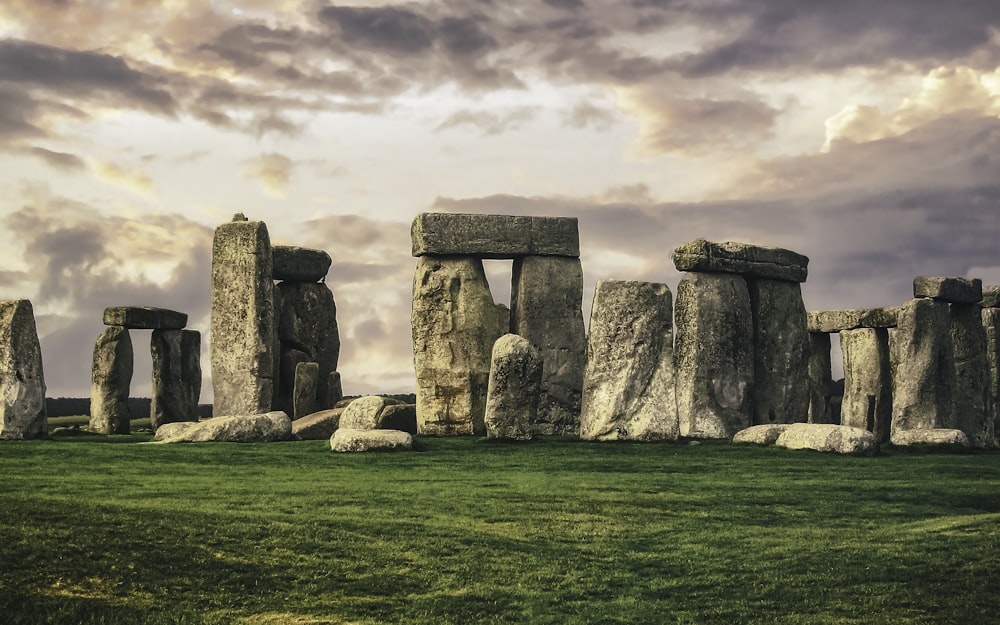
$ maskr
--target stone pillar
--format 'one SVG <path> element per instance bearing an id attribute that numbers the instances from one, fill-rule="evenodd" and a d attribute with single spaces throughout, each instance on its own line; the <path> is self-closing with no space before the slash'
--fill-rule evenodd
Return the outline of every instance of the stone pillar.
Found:
<path id="1" fill-rule="evenodd" d="M 297 364 L 294 377 L 293 404 L 292 419 L 298 419 L 317 411 L 317 397 L 319 374 L 320 368 L 318 363 L 312 362 L 303 362 Z"/>
<path id="2" fill-rule="evenodd" d="M 994 424 L 990 417 L 990 367 L 987 355 L 987 336 L 982 321 L 982 308 L 978 303 L 972 304 L 951 303 L 950 312 L 950 328 L 955 370 L 954 414 L 956 421 L 955 427 L 966 434 L 972 447 L 987 448 L 994 446 Z"/>
<path id="3" fill-rule="evenodd" d="M 416 388 L 418 433 L 429 435 L 485 435 L 484 417 L 493 344 L 507 330 L 501 328 L 498 310 L 491 295 L 481 259 L 469 257 L 440 257 L 424 255 L 418 258 L 414 279 L 411 321 L 412 326 Z"/>
<path id="4" fill-rule="evenodd" d="M 840 336 L 844 362 L 845 385 L 840 424 L 865 429 L 874 434 L 879 443 L 889 442 L 892 414 L 892 386 L 889 351 L 889 334 L 887 329 L 862 328 L 841 331 Z"/>
<path id="5" fill-rule="evenodd" d="M 511 440 L 530 440 L 533 436 L 534 425 L 542 395 L 543 362 L 540 353 L 529 341 L 515 334 L 506 334 L 497 340 L 492 351 L 485 417 L 486 437 Z"/>
<path id="6" fill-rule="evenodd" d="M 343 399 L 344 395 L 342 388 L 341 373 L 334 371 L 329 374 L 327 383 L 328 395 L 328 403 L 333 406 Z"/>
<path id="7" fill-rule="evenodd" d="M 824 332 L 810 332 L 809 381 L 810 396 L 809 415 L 809 423 L 824 424 L 832 424 L 837 423 L 831 403 L 834 382 L 832 378 L 831 345 L 830 333 Z"/>
<path id="8" fill-rule="evenodd" d="M 130 430 L 128 400 L 133 369 L 133 349 L 128 329 L 121 326 L 108 326 L 99 336 L 95 345 L 92 368 L 91 407 L 89 429 L 104 434 L 128 434 Z"/>
<path id="9" fill-rule="evenodd" d="M 220 225 L 216 230 L 213 245 L 211 335 L 212 351 L 211 360 L 214 395 L 214 414 L 219 416 L 269 413 L 273 401 L 275 370 L 274 287 L 272 279 L 272 261 L 270 241 L 266 225 L 258 221 L 248 221 L 238 214 L 234 221 Z"/>
<path id="10" fill-rule="evenodd" d="M 679 432 L 674 384 L 672 295 L 667 285 L 648 282 L 605 280 L 597 283 L 591 316 L 579 435 L 586 440 L 676 440 Z"/>
<path id="11" fill-rule="evenodd" d="M 586 355 L 586 334 L 582 313 L 583 281 L 582 267 L 579 258 L 551 256 L 527 256 L 515 260 L 513 265 L 510 319 L 510 331 L 524 337 L 539 349 L 544 363 L 543 381 L 543 397 L 535 429 L 537 434 L 578 434 L 581 398 Z"/>
<path id="12" fill-rule="evenodd" d="M 295 367 L 287 368 L 288 362 L 315 362 L 318 366 L 317 404 L 320 409 L 330 408 L 333 404 L 329 382 L 330 374 L 337 370 L 341 344 L 336 312 L 336 305 L 332 291 L 325 283 L 286 282 L 278 284 L 280 306 L 277 325 L 282 354 L 281 397 L 278 407 L 287 411 L 292 410 Z M 293 351 L 302 354 L 301 358 L 289 357 L 288 353 Z"/>
<path id="13" fill-rule="evenodd" d="M 952 429 L 957 426 L 953 414 L 954 362 L 950 331 L 950 314 L 948 302 L 916 297 L 899 308 L 897 328 L 890 338 L 890 349 L 893 385 L 892 389 L 893 403 L 892 431 L 927 429 Z"/>
<path id="14" fill-rule="evenodd" d="M 676 392 L 681 436 L 697 438 L 729 438 L 752 423 L 752 395 L 754 384 L 753 330 L 750 300 L 746 282 L 740 275 L 690 272 L 679 283 L 676 304 L 676 331 L 675 356 Z"/>
<path id="15" fill-rule="evenodd" d="M 754 332 L 754 425 L 807 422 L 810 400 L 809 385 L 809 337 L 806 312 L 799 282 L 780 280 L 752 279 L 747 281 L 752 311 Z"/>
<path id="16" fill-rule="evenodd" d="M 0 439 L 25 439 L 44 438 L 48 436 L 48 426 L 45 402 L 45 388 L 41 352 L 33 312 L 33 308 L 29 300 L 0 301 Z"/>
<path id="17" fill-rule="evenodd" d="M 986 338 L 986 354 L 989 365 L 989 386 L 990 414 L 994 429 L 994 445 L 999 441 L 997 435 L 1000 431 L 998 424 L 1000 420 L 1000 308 L 983 308 L 982 317 Z"/>
<path id="18" fill-rule="evenodd" d="M 200 356 L 201 338 L 199 332 L 191 330 L 153 330 L 150 345 L 152 361 L 152 392 L 150 412 L 151 427 L 155 430 L 165 423 L 198 421 L 199 417 L 198 406 L 201 388 L 201 373 Z"/>

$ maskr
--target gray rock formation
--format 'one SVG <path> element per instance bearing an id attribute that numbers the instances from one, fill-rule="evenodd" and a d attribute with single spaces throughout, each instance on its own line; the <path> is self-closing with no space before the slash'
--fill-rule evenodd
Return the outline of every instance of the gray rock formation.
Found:
<path id="1" fill-rule="evenodd" d="M 994 426 L 994 443 L 998 442 L 1000 431 L 997 424 L 1000 419 L 1000 308 L 984 308 L 981 313 L 986 337 L 986 355 L 989 366 L 989 384 L 990 418 Z"/>
<path id="2" fill-rule="evenodd" d="M 412 437 L 409 433 L 393 430 L 357 430 L 341 428 L 336 431 L 330 439 L 331 449 L 335 452 L 400 451 L 408 451 L 412 449 Z"/>
<path id="3" fill-rule="evenodd" d="M 989 448 L 995 445 L 995 424 L 991 417 L 990 366 L 987 351 L 987 336 L 982 321 L 982 307 L 978 304 L 962 304 L 952 303 L 950 309 L 950 331 L 955 370 L 955 389 L 953 394 L 955 422 L 955 427 L 966 433 L 972 446 L 978 448 Z"/>
<path id="4" fill-rule="evenodd" d="M 33 308 L 29 300 L 0 301 L 0 439 L 27 439 L 44 438 L 48 436 L 48 426 L 45 402 L 45 387 L 41 352 L 33 312 Z"/>
<path id="5" fill-rule="evenodd" d="M 587 440 L 676 440 L 679 432 L 674 384 L 672 294 L 666 284 L 633 281 L 605 280 L 597 283 L 591 316 L 580 423 L 580 438 Z"/>
<path id="6" fill-rule="evenodd" d="M 966 304 L 972 304 L 979 303 L 982 298 L 982 282 L 978 279 L 969 279 L 954 277 L 916 277 L 914 281 L 913 290 L 915 298 L 930 298 L 951 303 Z"/>
<path id="7" fill-rule="evenodd" d="M 530 440 L 533 436 L 542 390 L 543 361 L 539 351 L 526 339 L 515 334 L 505 334 L 496 341 L 493 348 L 485 414 L 486 436 L 490 438 L 509 440 Z"/>
<path id="8" fill-rule="evenodd" d="M 890 352 L 893 384 L 892 393 L 893 399 L 892 438 L 896 438 L 896 431 L 911 430 L 951 429 L 955 427 L 953 391 L 955 387 L 953 350 L 950 338 L 950 308 L 948 303 L 930 299 L 916 298 L 900 307 L 897 328 L 890 338 Z"/>
<path id="9" fill-rule="evenodd" d="M 530 256 L 515 260 L 513 267 L 510 321 L 510 332 L 522 336 L 538 348 L 543 361 L 542 398 L 535 427 L 535 434 L 578 434 L 579 420 L 586 355 L 586 334 L 582 312 L 583 282 L 582 267 L 579 258 Z"/>
<path id="10" fill-rule="evenodd" d="M 337 370 L 341 345 L 338 326 L 336 305 L 332 291 L 325 283 L 283 282 L 278 285 L 280 308 L 277 319 L 281 356 L 279 369 L 280 375 L 278 406 L 292 411 L 296 367 L 303 362 L 313 362 L 318 364 L 318 370 L 316 398 L 318 408 L 323 409 L 331 407 L 338 395 L 338 389 L 331 389 L 329 383 L 331 374 Z"/>
<path id="11" fill-rule="evenodd" d="M 272 249 L 272 268 L 274 281 L 289 281 L 313 283 L 323 281 L 327 274 L 332 263 L 332 259 L 326 251 L 294 246 L 285 246 L 275 245 Z"/>
<path id="12" fill-rule="evenodd" d="M 994 285 L 990 285 L 988 286 L 982 286 L 982 296 L 981 305 L 984 309 L 991 308 L 1000 308 L 1000 286 Z"/>
<path id="13" fill-rule="evenodd" d="M 739 275 L 690 272 L 685 275 L 678 287 L 675 318 L 676 332 L 675 352 L 676 394 L 681 436 L 697 438 L 728 438 L 752 424 L 752 392 L 754 384 L 753 329 L 750 299 L 745 280 Z"/>
<path id="14" fill-rule="evenodd" d="M 292 421 L 292 437 L 298 440 L 328 440 L 339 427 L 340 418 L 345 408 L 335 408 L 317 412 Z"/>
<path id="15" fill-rule="evenodd" d="M 949 446 L 959 448 L 970 448 L 970 442 L 965 433 L 957 429 L 922 429 L 920 430 L 894 430 L 891 439 L 891 444 L 897 446 L 931 445 L 938 446 Z"/>
<path id="16" fill-rule="evenodd" d="M 861 428 L 872 432 L 881 444 L 889 441 L 892 416 L 892 386 L 888 329 L 859 328 L 840 332 L 840 337 L 843 356 L 845 385 L 842 403 L 841 425 Z"/>
<path id="17" fill-rule="evenodd" d="M 152 390 L 150 414 L 151 426 L 155 430 L 164 423 L 194 421 L 199 419 L 198 404 L 201 390 L 202 376 L 200 359 L 201 351 L 201 337 L 199 332 L 191 330 L 153 330 L 150 345 L 152 361 Z"/>
<path id="18" fill-rule="evenodd" d="M 299 362 L 295 368 L 293 392 L 293 419 L 297 419 L 316 412 L 317 406 L 317 395 L 319 376 L 319 364 L 314 362 Z"/>
<path id="19" fill-rule="evenodd" d="M 835 392 L 832 374 L 831 342 L 830 334 L 823 332 L 810 332 L 809 381 L 810 402 L 808 423 L 830 424 L 836 422 L 831 400 Z"/>
<path id="20" fill-rule="evenodd" d="M 775 440 L 775 446 L 791 449 L 807 449 L 823 452 L 853 455 L 870 455 L 878 452 L 880 446 L 872 433 L 864 429 L 840 425 L 824 424 L 808 424 L 800 423 L 791 425 Z"/>
<path id="21" fill-rule="evenodd" d="M 246 415 L 220 416 L 197 422 L 181 422 L 166 424 L 160 427 L 155 434 L 155 441 L 162 443 L 193 442 L 269 442 L 290 440 L 292 436 L 291 421 L 285 412 L 274 411 L 262 414 Z"/>
<path id="22" fill-rule="evenodd" d="M 269 235 L 264 223 L 256 221 L 234 221 L 220 225 L 216 230 L 213 245 L 211 326 L 211 360 L 215 415 L 259 414 L 269 411 L 273 402 L 276 354 L 275 340 L 274 291 L 272 276 L 272 257 Z"/>
<path id="23" fill-rule="evenodd" d="M 95 344 L 92 365 L 91 408 L 89 427 L 92 431 L 105 434 L 128 434 L 130 430 L 128 400 L 133 369 L 133 349 L 129 331 L 122 326 L 109 326 L 99 336 Z"/>
<path id="24" fill-rule="evenodd" d="M 845 330 L 851 330 L 861 328 L 896 328 L 898 311 L 897 307 L 884 307 L 882 308 L 838 310 L 812 311 L 808 312 L 808 328 L 810 332 L 836 333 Z"/>
<path id="25" fill-rule="evenodd" d="M 380 396 L 366 396 L 354 400 L 345 408 L 340 420 L 340 427 L 347 429 L 358 430 L 389 429 L 384 422 L 384 416 L 388 407 L 403 403 L 396 400 Z"/>
<path id="26" fill-rule="evenodd" d="M 383 411 L 380 418 L 380 429 L 400 430 L 414 435 L 417 433 L 416 404 L 411 404 L 395 403 L 386 406 Z"/>
<path id="27" fill-rule="evenodd" d="M 691 242 L 680 245 L 673 251 L 673 261 L 678 271 L 737 273 L 748 277 L 799 282 L 805 282 L 807 275 L 808 257 L 785 249 L 731 242 L 715 243 L 700 238 Z"/>
<path id="28" fill-rule="evenodd" d="M 411 226 L 412 256 L 438 255 L 474 256 L 480 258 L 507 259 L 533 255 L 579 257 L 578 223 L 576 218 L 430 213 L 421 213 L 415 218 Z"/>
<path id="29" fill-rule="evenodd" d="M 764 424 L 747 428 L 736 433 L 731 441 L 736 444 L 753 444 L 767 446 L 774 445 L 778 438 L 793 424 Z"/>
<path id="30" fill-rule="evenodd" d="M 103 315 L 103 323 L 108 326 L 120 326 L 128 329 L 179 330 L 186 326 L 188 318 L 187 314 L 167 309 L 149 307 L 122 306 L 106 308 Z"/>
<path id="31" fill-rule="evenodd" d="M 485 435 L 484 417 L 492 347 L 497 338 L 508 331 L 500 326 L 498 309 L 493 300 L 481 261 L 477 258 L 420 256 L 415 270 L 411 319 L 416 383 L 418 432 L 427 435 Z"/>
<path id="32" fill-rule="evenodd" d="M 750 299 L 754 333 L 754 363 L 753 424 L 807 422 L 810 399 L 809 388 L 809 337 L 805 307 L 802 298 L 800 285 L 796 282 L 778 280 L 754 279 L 747 282 Z"/>
<path id="33" fill-rule="evenodd" d="M 341 376 L 339 372 L 333 371 L 328 375 L 327 392 L 327 403 L 332 406 L 335 406 L 338 402 L 342 400 L 344 396 L 342 388 Z"/>

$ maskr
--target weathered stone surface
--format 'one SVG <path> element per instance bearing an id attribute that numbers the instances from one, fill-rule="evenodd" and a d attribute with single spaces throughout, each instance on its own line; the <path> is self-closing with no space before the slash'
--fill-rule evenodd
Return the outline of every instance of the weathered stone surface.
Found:
<path id="1" fill-rule="evenodd" d="M 92 367 L 91 410 L 89 430 L 105 434 L 128 434 L 130 430 L 128 400 L 133 368 L 133 349 L 128 329 L 118 326 L 109 326 L 99 335 L 94 348 Z"/>
<path id="2" fill-rule="evenodd" d="M 986 338 L 986 355 L 989 366 L 989 383 L 990 419 L 994 427 L 994 440 L 996 444 L 1000 428 L 997 427 L 1000 420 L 1000 309 L 994 308 L 983 308 L 982 317 Z"/>
<path id="3" fill-rule="evenodd" d="M 980 302 L 982 298 L 982 281 L 978 279 L 968 279 L 956 277 L 916 277 L 914 281 L 914 298 L 931 298 L 952 303 L 965 304 L 972 304 Z"/>
<path id="4" fill-rule="evenodd" d="M 408 451 L 412 449 L 412 437 L 409 433 L 395 430 L 358 430 L 339 428 L 330 439 L 331 449 L 335 452 L 402 451 Z"/>
<path id="5" fill-rule="evenodd" d="M 676 393 L 681 436 L 696 438 L 729 438 L 752 424 L 752 393 L 754 385 L 753 330 L 750 300 L 746 281 L 739 275 L 691 272 L 685 275 L 678 285 L 675 321 L 676 326 L 675 359 Z"/>
<path id="6" fill-rule="evenodd" d="M 597 283 L 591 315 L 579 437 L 588 440 L 674 440 L 680 437 L 674 385 L 672 295 L 667 284 L 634 281 L 604 280 Z"/>
<path id="7" fill-rule="evenodd" d="M 892 384 L 888 329 L 860 328 L 842 331 L 840 335 L 843 356 L 845 383 L 841 412 L 841 425 L 861 428 L 872 432 L 881 444 L 889 441 L 892 416 Z"/>
<path id="8" fill-rule="evenodd" d="M 215 412 L 220 415 L 257 414 L 269 411 L 273 402 L 276 359 L 274 301 L 271 245 L 266 225 L 258 221 L 234 221 L 220 225 L 216 230 L 213 245 L 211 329 L 211 362 Z"/>
<path id="9" fill-rule="evenodd" d="M 153 330 L 150 345 L 152 361 L 152 391 L 150 413 L 151 426 L 154 430 L 166 423 L 182 421 L 197 421 L 199 417 L 198 406 L 202 382 L 202 376 L 200 360 L 201 350 L 201 337 L 199 332 L 191 330 Z"/>
<path id="10" fill-rule="evenodd" d="M 334 406 L 344 398 L 342 387 L 341 374 L 336 371 L 331 371 L 328 377 L 327 394 L 328 392 L 327 401 L 329 405 Z"/>
<path id="11" fill-rule="evenodd" d="M 742 444 L 741 443 L 762 445 L 767 446 L 774 445 L 777 440 L 792 424 L 776 424 L 764 424 L 750 427 L 740 431 L 735 434 L 732 440 L 733 443 Z"/>
<path id="12" fill-rule="evenodd" d="M 965 433 L 957 429 L 924 429 L 920 430 L 896 430 L 892 432 L 891 444 L 898 446 L 924 445 L 951 446 L 962 448 L 970 448 L 970 443 Z"/>
<path id="13" fill-rule="evenodd" d="M 485 435 L 484 417 L 492 347 L 497 338 L 508 331 L 500 327 L 499 311 L 493 300 L 481 261 L 475 258 L 422 256 L 418 259 L 415 271 L 411 320 L 416 378 L 418 433 L 429 435 Z"/>
<path id="14" fill-rule="evenodd" d="M 319 364 L 314 362 L 302 362 L 297 364 L 294 377 L 293 400 L 293 420 L 316 412 L 317 404 L 317 394 L 319 374 Z"/>
<path id="15" fill-rule="evenodd" d="M 292 437 L 299 440 L 328 440 L 339 427 L 340 418 L 345 408 L 334 408 L 317 412 L 292 421 Z"/>
<path id="16" fill-rule="evenodd" d="M 186 326 L 188 318 L 187 314 L 167 309 L 150 307 L 121 306 L 105 308 L 103 318 L 103 323 L 108 326 L 119 326 L 131 329 L 150 329 L 177 330 L 182 329 Z"/>
<path id="17" fill-rule="evenodd" d="M 532 255 L 579 257 L 578 222 L 576 218 L 432 213 L 420 213 L 414 220 L 411 228 L 412 254 L 417 257 L 425 255 L 454 255 L 496 259 L 509 259 Z"/>
<path id="18" fill-rule="evenodd" d="M 754 332 L 754 383 L 753 398 L 754 424 L 807 422 L 809 409 L 809 334 L 807 330 L 806 312 L 799 283 L 779 280 L 754 279 L 748 281 Z"/>
<path id="19" fill-rule="evenodd" d="M 517 260 L 513 263 L 510 323 L 510 332 L 522 336 L 538 348 L 543 361 L 542 397 L 534 429 L 536 434 L 578 434 L 584 372 L 586 361 L 586 332 L 582 313 L 583 275 L 580 260 L 576 258 L 529 256 Z"/>
<path id="20" fill-rule="evenodd" d="M 380 418 L 380 429 L 400 430 L 412 434 L 417 434 L 416 404 L 408 404 L 400 403 L 387 405 L 384 409 Z"/>
<path id="21" fill-rule="evenodd" d="M 280 308 L 278 315 L 278 333 L 281 349 L 281 358 L 278 406 L 293 410 L 294 377 L 296 368 L 300 362 L 313 362 L 318 364 L 316 400 L 319 408 L 327 408 L 333 405 L 338 390 L 329 388 L 330 375 L 337 369 L 341 344 L 334 297 L 326 283 L 283 282 L 278 285 Z M 293 357 L 300 354 L 302 358 Z"/>
<path id="22" fill-rule="evenodd" d="M 380 396 L 366 396 L 354 400 L 346 408 L 341 416 L 340 427 L 347 429 L 361 430 L 378 429 L 393 429 L 385 427 L 383 419 L 386 410 L 389 406 L 402 404 L 397 400 Z"/>
<path id="23" fill-rule="evenodd" d="M 982 287 L 982 298 L 981 305 L 984 309 L 989 308 L 1000 308 L 1000 286 L 991 285 Z"/>
<path id="24" fill-rule="evenodd" d="M 987 336 L 982 321 L 982 307 L 977 304 L 952 304 L 950 308 L 950 328 L 955 370 L 955 389 L 953 394 L 955 422 L 955 427 L 965 432 L 972 446 L 978 448 L 989 448 L 995 445 L 995 425 L 991 417 L 990 368 L 987 352 Z"/>
<path id="25" fill-rule="evenodd" d="M 809 380 L 810 398 L 808 423 L 830 424 L 839 422 L 832 405 L 832 398 L 835 392 L 832 370 L 831 343 L 830 334 L 823 332 L 810 332 Z"/>
<path id="26" fill-rule="evenodd" d="M 865 429 L 833 424 L 808 424 L 800 423 L 790 425 L 775 441 L 775 446 L 791 449 L 808 449 L 823 452 L 853 455 L 867 455 L 877 453 L 879 449 L 879 445 L 873 434 Z"/>
<path id="27" fill-rule="evenodd" d="M 48 426 L 45 402 L 45 387 L 41 352 L 33 312 L 33 308 L 29 300 L 0 301 L 0 439 L 25 439 L 44 438 L 48 436 Z"/>
<path id="28" fill-rule="evenodd" d="M 734 273 L 756 278 L 804 282 L 807 277 L 808 257 L 786 249 L 732 242 L 715 243 L 701 238 L 678 246 L 673 253 L 673 262 L 678 271 Z"/>
<path id="29" fill-rule="evenodd" d="M 156 431 L 155 440 L 162 443 L 191 442 L 269 442 L 290 440 L 292 436 L 291 421 L 285 412 L 274 411 L 268 413 L 252 415 L 219 416 L 193 423 L 176 423 L 163 425 Z"/>
<path id="30" fill-rule="evenodd" d="M 542 394 L 541 390 L 543 366 L 542 358 L 538 350 L 526 339 L 514 334 L 505 334 L 496 341 L 493 348 L 485 414 L 486 433 L 488 438 L 511 440 L 530 440 L 533 436 L 533 428 Z"/>
<path id="31" fill-rule="evenodd" d="M 897 324 L 898 307 L 883 307 L 881 308 L 814 311 L 808 311 L 808 328 L 810 332 L 820 332 L 831 333 L 862 328 L 894 328 Z"/>
<path id="32" fill-rule="evenodd" d="M 955 425 L 953 410 L 953 392 L 955 387 L 953 350 L 950 335 L 950 308 L 947 302 L 918 298 L 909 301 L 900 308 L 897 328 L 890 338 L 890 351 L 893 385 L 892 391 L 893 401 L 892 431 L 911 430 L 952 429 Z"/>
<path id="33" fill-rule="evenodd" d="M 320 282 L 325 278 L 333 261 L 326 251 L 295 246 L 287 246 L 275 245 L 272 249 L 272 268 L 274 280 L 283 281 L 310 282 Z"/>

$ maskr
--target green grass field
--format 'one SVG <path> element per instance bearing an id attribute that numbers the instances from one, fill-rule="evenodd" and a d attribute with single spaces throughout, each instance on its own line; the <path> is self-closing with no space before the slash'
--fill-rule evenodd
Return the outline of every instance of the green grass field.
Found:
<path id="1" fill-rule="evenodd" d="M 324 441 L 259 444 L 136 445 L 142 434 L 127 437 L 69 436 L 49 441 L 0 443 L 0 623 L 192 623 L 303 624 L 326 623 L 811 623 L 999 623 L 1000 614 L 1000 453 L 937 454 L 891 451 L 870 459 L 726 444 L 599 444 L 556 438 L 521 445 L 495 444 L 473 439 L 419 439 L 421 453 L 334 455 Z"/>

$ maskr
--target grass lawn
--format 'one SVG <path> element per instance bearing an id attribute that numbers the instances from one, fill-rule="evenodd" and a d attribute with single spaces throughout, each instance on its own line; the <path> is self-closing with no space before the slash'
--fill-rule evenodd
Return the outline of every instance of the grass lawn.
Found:
<path id="1" fill-rule="evenodd" d="M 494 444 L 474 439 L 420 439 L 421 453 L 333 455 L 325 441 L 260 444 L 135 445 L 148 434 L 125 437 L 69 436 L 50 441 L 0 442 L 0 623 L 240 623 L 255 624 L 382 623 L 610 623 L 965 624 L 1000 623 L 1000 453 L 938 454 L 891 451 L 872 459 L 727 444 L 604 444 L 557 438 L 522 445 Z"/>

